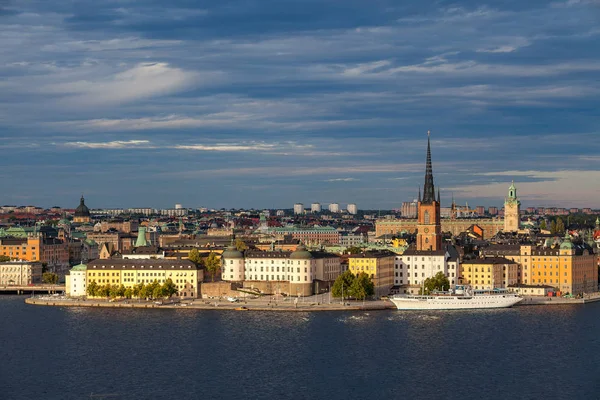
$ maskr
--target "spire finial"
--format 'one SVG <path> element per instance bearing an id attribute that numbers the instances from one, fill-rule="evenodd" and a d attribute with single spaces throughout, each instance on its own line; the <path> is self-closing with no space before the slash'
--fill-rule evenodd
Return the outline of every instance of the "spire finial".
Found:
<path id="1" fill-rule="evenodd" d="M 426 170 L 424 188 L 423 198 L 423 202 L 427 204 L 431 204 L 435 199 L 435 191 L 433 179 L 432 166 L 431 158 L 430 137 L 430 131 L 428 131 L 427 153 L 426 158 Z"/>

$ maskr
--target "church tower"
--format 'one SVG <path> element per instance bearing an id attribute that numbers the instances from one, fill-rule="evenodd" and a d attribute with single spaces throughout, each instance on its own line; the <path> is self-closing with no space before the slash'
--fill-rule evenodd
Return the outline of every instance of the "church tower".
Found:
<path id="1" fill-rule="evenodd" d="M 504 207 L 504 232 L 517 232 L 520 228 L 520 206 L 521 204 L 517 196 L 517 191 L 513 181 L 509 189 L 508 196 L 505 200 Z"/>
<path id="2" fill-rule="evenodd" d="M 435 195 L 431 158 L 430 139 L 430 133 L 428 130 L 428 136 L 427 153 L 425 178 L 423 198 L 419 191 L 418 208 L 417 237 L 417 251 L 428 250 L 435 251 L 442 250 L 440 213 L 440 194 L 438 189 L 437 201 Z"/>

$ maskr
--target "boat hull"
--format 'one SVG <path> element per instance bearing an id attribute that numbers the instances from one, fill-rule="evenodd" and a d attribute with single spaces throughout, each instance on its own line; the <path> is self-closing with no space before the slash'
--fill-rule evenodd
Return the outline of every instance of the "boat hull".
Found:
<path id="1" fill-rule="evenodd" d="M 522 298 L 514 295 L 482 295 L 480 296 L 398 296 L 390 299 L 399 310 L 456 310 L 479 309 L 485 309 L 508 308 L 522 301 Z"/>

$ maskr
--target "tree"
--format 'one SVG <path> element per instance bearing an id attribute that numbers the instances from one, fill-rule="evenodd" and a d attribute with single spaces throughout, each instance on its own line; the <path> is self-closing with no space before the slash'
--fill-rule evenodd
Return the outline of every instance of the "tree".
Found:
<path id="1" fill-rule="evenodd" d="M 243 251 L 247 249 L 248 249 L 248 247 L 245 242 L 240 239 L 236 239 L 235 242 L 235 246 L 238 251 Z"/>
<path id="2" fill-rule="evenodd" d="M 1 255 L 0 256 L 0 262 L 6 262 L 10 261 L 10 257 L 9 256 Z"/>
<path id="3" fill-rule="evenodd" d="M 48 272 L 42 274 L 42 280 L 44 283 L 51 284 L 57 284 L 59 279 L 58 275 L 54 273 Z"/>
<path id="4" fill-rule="evenodd" d="M 540 230 L 547 230 L 547 225 L 546 220 L 542 220 L 542 223 L 541 221 L 539 228 L 540 226 Z"/>
<path id="5" fill-rule="evenodd" d="M 96 296 L 96 293 L 98 289 L 98 284 L 93 279 L 88 285 L 86 291 L 88 296 Z"/>
<path id="6" fill-rule="evenodd" d="M 351 284 L 349 292 L 350 296 L 355 298 L 364 300 L 365 298 L 374 294 L 374 284 L 368 274 L 361 272 L 355 278 Z"/>
<path id="7" fill-rule="evenodd" d="M 99 286 L 98 289 L 95 295 L 99 297 L 109 297 L 110 295 L 111 285 L 109 284 L 105 284 L 107 285 Z"/>
<path id="8" fill-rule="evenodd" d="M 152 295 L 154 299 L 157 299 L 165 297 L 164 288 L 162 285 L 156 285 L 153 290 Z"/>
<path id="9" fill-rule="evenodd" d="M 128 287 L 125 291 L 124 293 L 124 297 L 128 299 L 131 299 L 133 296 L 133 289 Z"/>
<path id="10" fill-rule="evenodd" d="M 347 249 L 348 254 L 360 254 L 362 252 L 362 248 L 361 248 L 357 246 L 352 246 Z"/>
<path id="11" fill-rule="evenodd" d="M 132 291 L 133 297 L 140 298 L 141 296 L 142 298 L 141 293 L 144 288 L 144 283 L 140 283 L 138 284 L 133 286 L 133 290 Z"/>
<path id="12" fill-rule="evenodd" d="M 427 278 L 424 283 L 425 289 L 425 294 L 428 294 L 435 290 L 442 291 L 447 291 L 450 287 L 450 283 L 448 279 L 443 272 L 439 272 L 433 277 Z"/>
<path id="13" fill-rule="evenodd" d="M 149 284 L 145 287 L 146 291 L 146 296 L 143 297 L 150 298 L 155 298 L 155 289 L 160 286 L 159 282 L 156 280 L 153 281 L 153 282 Z"/>
<path id="14" fill-rule="evenodd" d="M 188 259 L 198 265 L 201 265 L 203 262 L 203 260 L 199 253 L 198 249 L 192 248 L 194 249 L 191 249 L 188 255 Z"/>
<path id="15" fill-rule="evenodd" d="M 170 297 L 177 293 L 178 292 L 178 288 L 177 287 L 173 282 L 171 278 L 169 278 L 164 282 L 163 287 L 163 293 L 165 297 Z"/>
<path id="16" fill-rule="evenodd" d="M 557 233 L 557 225 L 555 221 L 553 219 L 550 224 L 550 230 L 551 234 L 553 234 Z"/>
<path id="17" fill-rule="evenodd" d="M 350 270 L 346 270 L 345 272 L 338 276 L 338 278 L 336 279 L 332 288 L 332 297 L 347 297 L 353 282 L 354 282 L 355 277 Z"/>
<path id="18" fill-rule="evenodd" d="M 556 222 L 556 232 L 554 233 L 562 233 L 565 231 L 565 227 L 564 223 L 560 217 L 559 217 Z"/>
<path id="19" fill-rule="evenodd" d="M 217 257 L 217 255 L 213 252 L 211 252 L 207 258 L 205 260 L 205 267 L 207 271 L 211 274 L 211 278 L 214 283 L 214 281 L 215 275 L 219 272 L 220 268 L 220 261 Z"/>

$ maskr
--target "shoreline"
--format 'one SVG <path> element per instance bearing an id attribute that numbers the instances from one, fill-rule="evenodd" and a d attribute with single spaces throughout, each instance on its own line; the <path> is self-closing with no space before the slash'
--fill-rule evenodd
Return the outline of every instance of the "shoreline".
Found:
<path id="1" fill-rule="evenodd" d="M 109 302 L 104 300 L 89 300 L 34 298 L 30 298 L 25 299 L 26 304 L 42 306 L 73 307 L 116 308 L 163 309 L 221 310 L 226 311 L 263 311 L 286 312 L 308 312 L 331 311 L 378 311 L 392 309 L 397 309 L 391 302 L 385 301 L 375 301 L 360 303 L 347 302 L 346 305 L 338 304 L 300 303 L 296 305 L 281 303 L 248 302 L 246 305 L 242 302 L 232 303 L 220 301 L 210 301 L 197 299 L 191 302 L 159 304 L 145 301 L 144 302 L 130 301 Z"/>
<path id="2" fill-rule="evenodd" d="M 115 308 L 160 309 L 184 309 L 201 310 L 236 311 L 308 312 L 339 311 L 373 311 L 396 310 L 394 304 L 387 300 L 359 302 L 347 302 L 343 305 L 338 303 L 305 303 L 291 304 L 284 302 L 251 301 L 234 303 L 222 301 L 213 301 L 198 299 L 189 301 L 161 304 L 151 301 L 111 301 L 95 299 L 91 300 L 44 297 L 30 297 L 25 299 L 26 304 L 42 306 L 71 307 Z M 573 305 L 581 305 L 600 301 L 600 295 L 579 299 L 554 298 L 546 297 L 525 297 L 523 301 L 519 303 L 514 307 Z"/>

